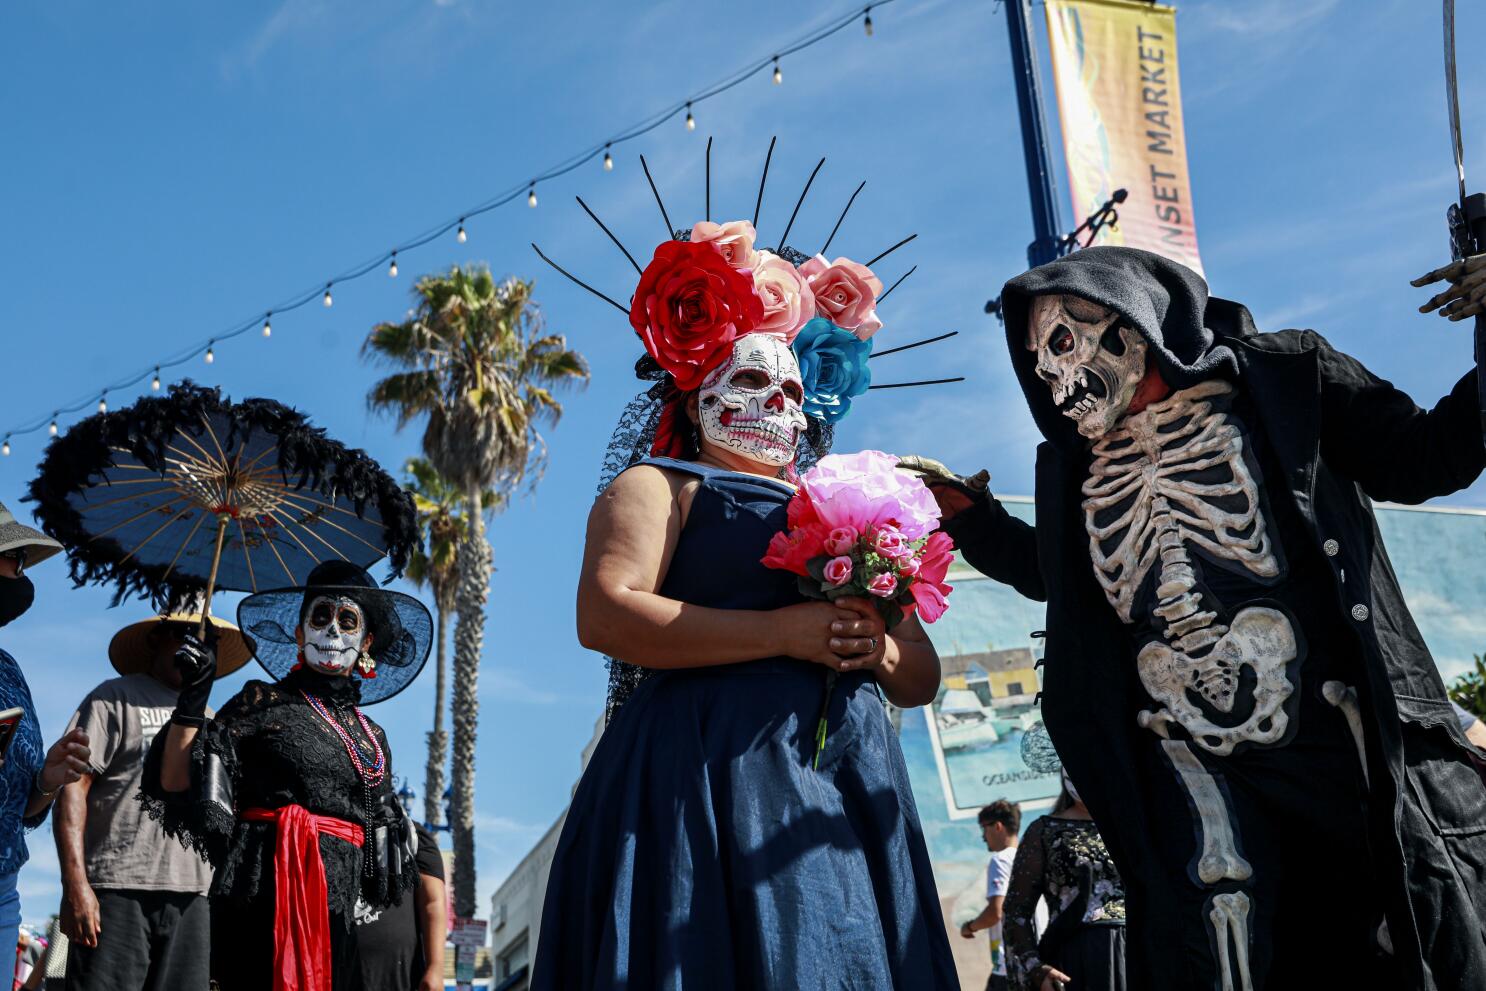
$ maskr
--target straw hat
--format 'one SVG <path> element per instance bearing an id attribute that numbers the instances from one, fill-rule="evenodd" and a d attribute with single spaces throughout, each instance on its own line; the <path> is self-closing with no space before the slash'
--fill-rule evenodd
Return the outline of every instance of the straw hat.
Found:
<path id="1" fill-rule="evenodd" d="M 61 544 L 37 530 L 19 523 L 13 513 L 0 503 L 0 554 L 22 548 L 26 549 L 26 567 L 29 568 L 62 550 Z"/>
<path id="2" fill-rule="evenodd" d="M 149 634 L 161 623 L 189 624 L 192 628 L 198 626 L 202 618 L 200 613 L 175 612 L 161 615 L 126 626 L 115 634 L 109 646 L 109 660 L 120 674 L 148 673 L 154 654 L 154 646 L 149 643 Z M 251 638 L 246 636 L 234 624 L 213 616 L 211 622 L 218 636 L 217 649 L 217 679 L 237 671 L 251 658 L 256 646 Z"/>

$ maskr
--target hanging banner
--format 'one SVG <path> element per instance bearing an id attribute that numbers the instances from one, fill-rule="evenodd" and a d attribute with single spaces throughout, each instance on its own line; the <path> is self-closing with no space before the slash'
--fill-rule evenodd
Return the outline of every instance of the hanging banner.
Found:
<path id="1" fill-rule="evenodd" d="M 1075 224 L 1097 211 L 1117 189 L 1127 189 L 1128 197 L 1119 209 L 1118 229 L 1104 228 L 1095 243 L 1128 245 L 1162 254 L 1201 273 L 1187 160 L 1179 82 L 1174 8 L 1135 0 L 1046 0 L 1050 43 Z"/>

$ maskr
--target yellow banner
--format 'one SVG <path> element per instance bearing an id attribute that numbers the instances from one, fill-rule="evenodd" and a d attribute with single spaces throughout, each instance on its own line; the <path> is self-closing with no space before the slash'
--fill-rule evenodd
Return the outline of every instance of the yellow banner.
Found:
<path id="1" fill-rule="evenodd" d="M 1102 231 L 1096 243 L 1128 245 L 1160 253 L 1201 273 L 1186 152 L 1178 70 L 1174 8 L 1133 0 L 1046 0 L 1051 50 L 1075 224 L 1094 213 L 1117 189 L 1126 188 L 1129 197 L 1119 208 L 1118 229 Z"/>

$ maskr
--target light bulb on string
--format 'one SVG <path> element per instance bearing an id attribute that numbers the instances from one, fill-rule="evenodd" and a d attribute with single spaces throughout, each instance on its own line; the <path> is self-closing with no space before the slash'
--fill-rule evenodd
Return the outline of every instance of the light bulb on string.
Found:
<path id="1" fill-rule="evenodd" d="M 463 218 L 461 218 L 456 235 L 456 239 L 458 243 L 465 243 L 467 240 L 467 234 L 463 222 Z"/>
<path id="2" fill-rule="evenodd" d="M 53 419 L 49 425 L 48 431 L 50 436 L 54 437 L 57 436 L 59 428 L 55 419 Z"/>
<path id="3" fill-rule="evenodd" d="M 389 277 L 395 278 L 398 274 L 398 268 L 396 258 L 396 251 L 392 251 L 388 273 Z"/>
<path id="4" fill-rule="evenodd" d="M 324 292 L 322 301 L 324 306 L 328 308 L 333 305 L 333 300 L 331 292 L 331 283 L 328 283 Z"/>
<path id="5" fill-rule="evenodd" d="M 871 7 L 869 6 L 864 9 L 864 19 L 863 26 L 867 37 L 872 37 L 874 33 L 874 27 L 870 12 Z"/>
<path id="6" fill-rule="evenodd" d="M 782 84 L 782 71 L 779 64 L 779 58 L 774 56 L 773 80 L 774 84 L 778 85 Z"/>
<path id="7" fill-rule="evenodd" d="M 537 195 L 536 197 L 534 182 L 529 188 L 527 200 L 529 207 L 534 208 L 538 205 Z"/>
<path id="8" fill-rule="evenodd" d="M 159 369 L 156 367 L 151 383 L 151 391 L 159 391 L 161 387 L 161 382 L 159 376 Z M 100 401 L 100 412 L 102 405 L 102 401 Z"/>
<path id="9" fill-rule="evenodd" d="M 106 398 L 100 397 L 97 408 L 99 413 L 107 413 L 107 407 Z"/>
<path id="10" fill-rule="evenodd" d="M 204 360 L 206 364 L 210 364 L 214 363 L 214 351 L 210 344 L 204 356 Z"/>
<path id="11" fill-rule="evenodd" d="M 606 144 L 603 162 L 603 167 L 605 171 L 612 171 L 614 166 L 613 160 L 609 150 L 610 146 Z"/>
<path id="12" fill-rule="evenodd" d="M 696 127 L 696 122 L 691 110 L 691 103 L 687 101 L 687 114 L 685 122 L 686 128 L 690 131 L 694 131 Z"/>
<path id="13" fill-rule="evenodd" d="M 266 338 L 270 338 L 272 333 L 271 320 L 271 313 L 266 314 L 262 330 L 262 336 Z"/>
<path id="14" fill-rule="evenodd" d="M 11 449 L 7 435 L 7 437 L 2 444 L 0 442 L 0 453 L 8 457 L 11 453 Z"/>

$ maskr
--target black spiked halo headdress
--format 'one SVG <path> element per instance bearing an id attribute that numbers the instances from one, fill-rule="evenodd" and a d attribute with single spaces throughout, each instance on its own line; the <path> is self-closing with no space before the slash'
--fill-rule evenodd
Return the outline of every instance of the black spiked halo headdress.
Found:
<path id="1" fill-rule="evenodd" d="M 790 343 L 800 366 L 808 428 L 799 439 L 796 468 L 807 468 L 830 450 L 835 423 L 850 411 L 853 400 L 870 390 L 953 383 L 963 378 L 873 384 L 869 360 L 951 338 L 955 331 L 873 353 L 874 337 L 883 326 L 876 309 L 916 268 L 911 268 L 887 289 L 870 268 L 917 237 L 906 236 L 864 264 L 845 257 L 825 257 L 866 182 L 856 187 L 819 251 L 811 256 L 790 246 L 789 240 L 804 201 L 826 161 L 823 157 L 813 168 L 773 249 L 758 248 L 758 223 L 776 140 L 771 139 L 761 174 L 752 222 L 711 220 L 710 138 L 707 153 L 704 218 L 689 229 L 676 229 L 643 155 L 639 161 L 665 226 L 666 237 L 644 267 L 581 197 L 576 201 L 640 275 L 628 307 L 570 273 L 532 244 L 539 257 L 567 278 L 624 314 L 647 352 L 636 364 L 636 377 L 653 383 L 625 407 L 610 441 L 600 478 L 600 491 L 628 467 L 650 456 L 690 457 L 696 454 L 695 431 L 683 410 L 686 397 L 731 356 L 734 341 L 748 334 L 770 334 Z M 611 659 L 610 716 L 644 676 L 642 670 Z"/>

